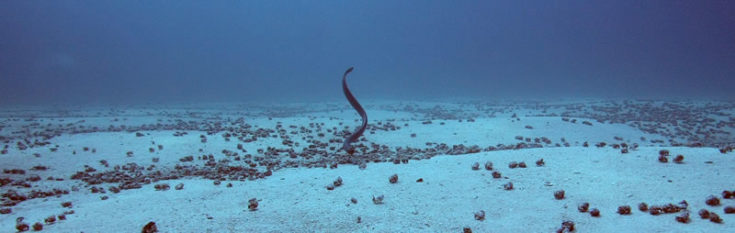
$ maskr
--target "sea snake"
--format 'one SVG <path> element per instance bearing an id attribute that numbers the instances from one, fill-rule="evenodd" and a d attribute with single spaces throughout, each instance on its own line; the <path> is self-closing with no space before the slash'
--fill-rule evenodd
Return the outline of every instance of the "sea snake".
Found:
<path id="1" fill-rule="evenodd" d="M 358 139 L 364 132 L 366 128 L 368 119 L 366 112 L 350 91 L 347 85 L 346 80 L 347 75 L 353 70 L 353 67 L 349 67 L 345 72 L 343 76 L 342 83 L 342 88 L 345 96 L 352 106 L 358 113 L 362 119 L 362 123 L 360 127 L 355 130 L 344 142 L 343 148 L 348 154 L 353 154 L 355 150 L 350 144 Z"/>

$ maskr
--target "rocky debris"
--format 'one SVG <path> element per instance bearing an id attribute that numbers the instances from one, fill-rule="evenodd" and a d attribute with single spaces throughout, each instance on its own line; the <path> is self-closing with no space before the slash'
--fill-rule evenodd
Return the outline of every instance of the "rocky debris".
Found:
<path id="1" fill-rule="evenodd" d="M 25 170 L 21 169 L 3 169 L 3 173 L 8 174 L 18 175 L 22 175 L 26 174 Z"/>
<path id="2" fill-rule="evenodd" d="M 32 190 L 26 194 L 22 194 L 15 190 L 8 190 L 2 194 L 2 206 L 14 206 L 21 202 L 31 199 L 65 195 L 66 194 L 70 194 L 68 190 L 53 189 L 50 191 Z"/>
<path id="3" fill-rule="evenodd" d="M 160 184 L 155 184 L 154 187 L 156 191 L 166 191 L 170 189 L 170 186 L 168 184 L 164 183 Z"/>

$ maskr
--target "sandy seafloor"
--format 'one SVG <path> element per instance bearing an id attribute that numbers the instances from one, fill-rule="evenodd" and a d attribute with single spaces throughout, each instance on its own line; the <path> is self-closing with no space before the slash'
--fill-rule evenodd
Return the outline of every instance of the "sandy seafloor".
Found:
<path id="1" fill-rule="evenodd" d="M 564 220 L 575 222 L 575 232 L 735 232 L 735 214 L 724 214 L 725 206 L 735 206 L 735 199 L 722 199 L 723 190 L 735 190 L 735 152 L 719 151 L 735 143 L 735 102 L 719 101 L 570 100 L 562 101 L 463 101 L 453 102 L 365 101 L 370 124 L 354 156 L 338 150 L 346 133 L 359 125 L 359 117 L 346 102 L 295 104 L 233 104 L 181 105 L 5 107 L 0 112 L 0 134 L 5 152 L 0 154 L 2 207 L 12 212 L 0 215 L 0 232 L 15 232 L 18 219 L 29 225 L 66 212 L 65 219 L 43 224 L 43 232 L 139 232 L 147 222 L 155 222 L 159 232 L 463 232 L 465 226 L 475 232 L 555 232 Z M 684 200 L 689 204 L 685 211 L 654 216 L 638 210 L 638 204 L 663 205 Z M 718 224 L 699 217 L 701 208 L 717 213 L 724 222 Z M 577 210 L 578 204 L 585 202 L 601 211 L 600 218 Z M 110 187 L 121 187 L 123 182 L 141 184 L 141 187 L 112 192 Z M 503 177 L 495 179 L 483 165 L 489 160 Z M 132 172 L 114 167 L 133 163 L 146 168 Z M 691 222 L 679 223 L 674 218 L 689 210 Z M 704 202 L 712 194 L 720 199 L 721 205 L 709 206 Z M 620 205 L 631 205 L 632 215 L 615 213 Z M 50 192 L 55 188 L 63 194 L 44 197 L 32 191 Z M 260 200 L 256 211 L 248 211 L 248 199 Z M 658 161 L 660 150 L 669 150 L 668 163 Z M 512 161 L 527 163 L 528 168 L 508 168 Z M 244 173 L 226 173 L 221 170 L 249 169 L 251 162 L 255 167 Z M 565 198 L 559 201 L 553 197 L 556 190 L 565 190 Z M 156 191 L 154 184 L 170 184 L 170 190 Z M 338 176 L 344 185 L 326 190 Z M 372 196 L 384 195 L 383 204 L 373 204 Z M 474 212 L 485 211 L 485 220 L 475 220 Z M 684 155 L 683 164 L 671 162 L 676 155 Z M 628 154 L 612 146 L 627 144 Z M 398 174 L 398 183 L 388 182 L 392 174 Z M 515 189 L 505 190 L 503 185 L 511 181 Z M 188 168 L 202 173 L 182 175 Z M 22 169 L 25 174 L 12 174 L 11 169 Z M 470 169 L 475 161 L 481 165 L 479 170 Z M 88 176 L 88 180 L 71 178 L 75 175 Z M 175 179 L 162 178 L 177 171 Z M 105 193 L 92 192 L 93 188 L 105 189 Z M 62 202 L 72 202 L 72 207 L 62 207 Z M 185 187 L 178 191 L 173 187 L 181 183 Z M 194 161 L 179 161 L 190 155 Z M 535 165 L 542 158 L 545 166 Z M 28 200 L 17 201 L 19 195 Z"/>

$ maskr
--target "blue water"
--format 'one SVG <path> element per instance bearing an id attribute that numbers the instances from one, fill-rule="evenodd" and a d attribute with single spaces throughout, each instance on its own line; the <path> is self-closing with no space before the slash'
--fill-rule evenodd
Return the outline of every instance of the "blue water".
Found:
<path id="1" fill-rule="evenodd" d="M 97 103 L 136 103 L 342 100 L 339 77 L 348 66 L 356 66 L 351 82 L 354 94 L 363 99 L 438 99 L 449 97 L 511 98 L 588 97 L 679 98 L 701 97 L 733 99 L 735 83 L 735 3 L 728 1 L 365 1 L 32 1 L 9 0 L 0 2 L 0 104 Z"/>

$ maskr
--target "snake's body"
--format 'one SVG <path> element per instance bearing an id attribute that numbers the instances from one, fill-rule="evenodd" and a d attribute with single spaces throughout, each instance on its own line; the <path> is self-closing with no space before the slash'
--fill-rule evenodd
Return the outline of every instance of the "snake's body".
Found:
<path id="1" fill-rule="evenodd" d="M 349 67 L 345 72 L 343 76 L 342 85 L 343 91 L 345 96 L 352 106 L 358 113 L 362 119 L 362 123 L 360 127 L 359 127 L 344 141 L 343 148 L 346 152 L 350 154 L 354 153 L 354 149 L 350 144 L 354 142 L 363 134 L 366 129 L 368 119 L 366 112 L 350 91 L 347 85 L 346 80 L 347 75 L 353 70 L 353 67 Z"/>

